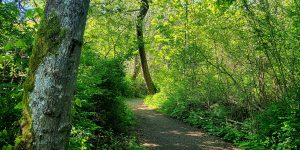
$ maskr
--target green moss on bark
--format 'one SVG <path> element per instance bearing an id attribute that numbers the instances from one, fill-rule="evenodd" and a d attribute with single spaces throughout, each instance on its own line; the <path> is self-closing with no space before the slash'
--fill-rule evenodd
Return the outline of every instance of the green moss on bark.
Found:
<path id="1" fill-rule="evenodd" d="M 32 138 L 32 134 L 31 132 L 32 128 L 32 124 L 31 111 L 29 107 L 30 98 L 29 96 L 30 92 L 34 89 L 35 75 L 37 70 L 39 66 L 46 56 L 57 53 L 60 45 L 66 33 L 66 29 L 61 27 L 61 22 L 60 17 L 55 13 L 53 13 L 47 17 L 45 17 L 41 20 L 37 34 L 34 43 L 32 54 L 29 63 L 29 68 L 28 75 L 24 83 L 23 106 L 24 106 L 22 119 L 21 118 L 22 134 L 22 142 L 19 144 L 26 149 L 31 149 Z"/>
<path id="2" fill-rule="evenodd" d="M 33 90 L 34 86 L 34 76 L 37 69 L 40 64 L 47 55 L 51 54 L 55 54 L 58 50 L 60 44 L 64 37 L 66 33 L 66 29 L 62 29 L 60 22 L 60 18 L 57 14 L 53 13 L 46 19 L 42 19 L 41 23 L 40 23 L 36 38 L 35 39 L 34 45 L 32 53 L 29 64 L 29 69 L 28 76 L 25 82 L 24 86 L 25 90 L 29 91 L 29 92 Z"/>

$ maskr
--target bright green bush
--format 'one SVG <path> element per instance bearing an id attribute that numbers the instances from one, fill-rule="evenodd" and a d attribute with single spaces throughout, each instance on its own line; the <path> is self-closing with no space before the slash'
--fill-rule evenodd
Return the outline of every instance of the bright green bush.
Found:
<path id="1" fill-rule="evenodd" d="M 73 118 L 73 125 L 70 144 L 71 149 L 128 149 L 131 147 L 139 147 L 136 141 L 129 134 L 128 129 L 133 123 L 133 113 L 126 107 L 125 100 L 121 97 L 127 96 L 129 86 L 125 78 L 123 62 L 122 58 L 105 59 L 99 58 L 94 52 L 87 50 L 82 54 L 77 83 L 77 89 L 76 98 L 74 102 Z"/>
<path id="2" fill-rule="evenodd" d="M 145 100 L 146 104 L 159 110 L 175 118 L 179 119 L 192 125 L 206 130 L 211 134 L 222 137 L 226 140 L 234 143 L 244 149 L 297 149 L 300 145 L 300 127 L 299 123 L 300 119 L 300 111 L 299 107 L 300 105 L 298 101 L 291 100 L 287 101 L 275 102 L 264 111 L 251 114 L 252 118 L 245 119 L 242 122 L 232 121 L 231 111 L 235 111 L 236 110 L 231 110 L 224 105 L 216 104 L 209 108 L 206 108 L 201 101 L 194 102 L 183 99 L 187 95 L 181 95 L 174 91 L 174 95 L 169 95 L 165 93 L 159 93 L 153 96 L 148 96 Z"/>

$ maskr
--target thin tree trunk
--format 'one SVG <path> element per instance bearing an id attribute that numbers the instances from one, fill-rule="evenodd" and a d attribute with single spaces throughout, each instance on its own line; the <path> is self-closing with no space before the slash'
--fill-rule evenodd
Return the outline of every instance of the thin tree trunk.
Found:
<path id="1" fill-rule="evenodd" d="M 83 34 L 86 22 L 89 0 L 48 0 L 45 9 L 45 15 L 40 24 L 33 49 L 32 55 L 30 59 L 30 64 L 28 76 L 24 84 L 24 93 L 23 102 L 24 106 L 23 115 L 21 122 L 22 134 L 22 141 L 17 148 L 22 149 L 41 149 L 46 150 L 55 149 L 63 150 L 68 148 L 68 144 L 71 127 L 71 102 L 74 97 L 75 86 L 81 50 L 83 38 Z"/>
<path id="2" fill-rule="evenodd" d="M 137 41 L 140 57 L 143 73 L 144 77 L 148 90 L 149 94 L 154 94 L 156 93 L 156 89 L 150 75 L 148 67 L 146 55 L 145 50 L 144 40 L 143 33 L 143 25 L 144 27 L 143 21 L 148 11 L 149 7 L 148 0 L 142 0 L 141 3 L 139 14 L 137 18 L 137 23 L 136 27 L 137 33 Z"/>

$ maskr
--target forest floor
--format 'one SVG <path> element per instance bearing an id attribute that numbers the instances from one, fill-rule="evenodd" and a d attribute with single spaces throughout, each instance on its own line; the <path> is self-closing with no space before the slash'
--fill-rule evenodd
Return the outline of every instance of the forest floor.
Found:
<path id="1" fill-rule="evenodd" d="M 233 147 L 232 144 L 225 142 L 219 138 L 210 135 L 196 128 L 190 126 L 184 123 L 159 113 L 145 105 L 142 100 L 131 100 L 127 102 L 129 106 L 133 111 L 136 118 L 136 125 L 134 131 L 137 135 L 142 146 L 148 149 L 174 150 L 196 150 L 201 149 L 208 150 L 233 150 L 237 149 Z"/>

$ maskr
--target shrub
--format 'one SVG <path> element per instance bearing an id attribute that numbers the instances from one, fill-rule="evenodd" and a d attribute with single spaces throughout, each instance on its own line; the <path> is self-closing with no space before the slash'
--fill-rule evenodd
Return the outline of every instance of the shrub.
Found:
<path id="1" fill-rule="evenodd" d="M 133 121 L 133 117 L 132 112 L 128 109 L 122 96 L 126 96 L 128 89 L 128 85 L 125 80 L 125 76 L 123 62 L 121 58 L 107 59 L 101 59 L 94 53 L 88 50 L 83 52 L 82 59 L 79 71 L 77 85 L 78 83 L 76 98 L 74 102 L 74 118 L 70 144 L 71 149 L 126 149 L 132 146 L 138 146 L 132 137 L 128 136 L 128 130 Z"/>

